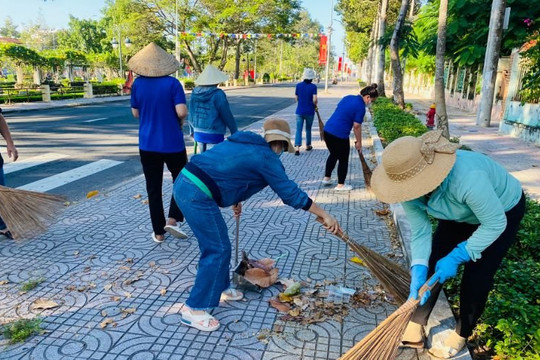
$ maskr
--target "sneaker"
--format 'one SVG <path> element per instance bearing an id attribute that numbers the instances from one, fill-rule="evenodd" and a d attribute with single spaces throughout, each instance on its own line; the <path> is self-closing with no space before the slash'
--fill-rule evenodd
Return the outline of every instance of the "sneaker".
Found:
<path id="1" fill-rule="evenodd" d="M 185 239 L 188 237 L 186 233 L 181 230 L 179 225 L 166 225 L 164 228 L 165 231 L 170 234 L 174 237 L 180 239 Z"/>
<path id="2" fill-rule="evenodd" d="M 295 152 L 296 157 L 297 156 L 301 155 L 300 154 L 300 153 L 297 149 Z"/>
<path id="3" fill-rule="evenodd" d="M 341 187 L 336 186 L 334 189 L 336 191 L 348 191 L 352 190 L 352 186 L 350 185 L 345 185 Z"/>
<path id="4" fill-rule="evenodd" d="M 325 186 L 332 185 L 332 183 L 333 183 L 331 179 L 330 180 L 326 180 L 324 179 L 320 182 Z"/>
<path id="5" fill-rule="evenodd" d="M 164 241 L 164 235 L 162 235 L 163 237 L 162 239 L 157 238 L 157 235 L 154 233 L 152 233 L 152 240 L 157 243 L 162 243 Z"/>
<path id="6" fill-rule="evenodd" d="M 310 151 L 314 148 L 310 145 L 309 145 L 306 147 L 306 151 Z"/>

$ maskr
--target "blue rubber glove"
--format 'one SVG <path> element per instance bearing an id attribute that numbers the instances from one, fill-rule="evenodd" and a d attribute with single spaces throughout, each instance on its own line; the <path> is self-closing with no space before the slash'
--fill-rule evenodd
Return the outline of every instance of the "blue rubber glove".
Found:
<path id="1" fill-rule="evenodd" d="M 433 284 L 437 281 L 442 284 L 450 278 L 456 276 L 459 265 L 466 262 L 471 260 L 470 256 L 466 250 L 467 241 L 461 243 L 455 248 L 446 256 L 440 259 L 437 263 L 435 269 L 435 273 L 432 278 L 429 285 L 431 286 Z"/>
<path id="2" fill-rule="evenodd" d="M 418 264 L 411 267 L 411 279 L 409 299 L 417 299 L 419 290 L 424 284 L 427 280 L 428 267 L 424 265 Z M 419 304 L 422 305 L 426 302 L 430 295 L 429 290 L 423 296 Z"/>

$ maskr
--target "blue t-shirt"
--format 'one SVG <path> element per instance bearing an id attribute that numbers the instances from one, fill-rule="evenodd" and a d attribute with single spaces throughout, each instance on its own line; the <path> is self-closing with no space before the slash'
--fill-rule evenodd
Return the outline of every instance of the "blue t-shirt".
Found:
<path id="1" fill-rule="evenodd" d="M 336 109 L 327 122 L 324 127 L 324 131 L 325 131 L 341 139 L 348 139 L 354 122 L 361 124 L 365 115 L 366 108 L 362 96 L 358 95 L 347 95 L 338 104 Z"/>
<path id="2" fill-rule="evenodd" d="M 185 148 L 183 134 L 176 111 L 175 106 L 179 104 L 186 104 L 186 97 L 183 89 L 179 81 L 175 78 L 170 76 L 158 77 L 146 77 L 140 76 L 134 81 L 131 91 L 131 107 L 139 110 L 139 146 L 140 150 L 167 153 L 182 152 Z"/>
<path id="3" fill-rule="evenodd" d="M 315 107 L 313 103 L 313 95 L 317 95 L 317 89 L 316 85 L 308 82 L 303 81 L 296 85 L 295 95 L 298 96 L 298 103 L 296 111 L 296 115 L 315 115 Z"/>

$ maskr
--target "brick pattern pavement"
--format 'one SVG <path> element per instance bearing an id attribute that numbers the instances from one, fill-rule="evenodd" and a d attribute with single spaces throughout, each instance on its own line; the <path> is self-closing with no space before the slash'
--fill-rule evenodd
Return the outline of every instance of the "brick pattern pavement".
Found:
<path id="1" fill-rule="evenodd" d="M 330 321 L 306 326 L 278 320 L 278 312 L 269 306 L 268 300 L 279 293 L 279 287 L 272 287 L 260 293 L 252 292 L 245 294 L 248 301 L 225 303 L 213 312 L 223 325 L 217 332 L 205 333 L 180 325 L 179 304 L 186 300 L 195 277 L 198 257 L 197 243 L 187 226 L 188 240 L 167 239 L 163 244 L 154 244 L 149 237 L 151 229 L 147 206 L 140 202 L 145 197 L 144 178 L 138 177 L 105 194 L 69 207 L 56 224 L 45 234 L 36 239 L 18 242 L 0 241 L 0 280 L 9 279 L 9 284 L 0 286 L 0 320 L 41 315 L 45 332 L 22 344 L 6 346 L 0 352 L 0 359 L 113 359 L 117 360 L 192 359 L 336 359 L 397 308 L 391 304 L 383 303 L 367 308 L 352 309 L 343 322 Z M 285 256 L 278 261 L 281 276 L 308 281 L 335 280 L 349 287 L 369 289 L 377 283 L 365 269 L 346 260 L 353 255 L 340 240 L 325 232 L 311 214 L 285 206 L 269 188 L 244 203 L 240 227 L 240 246 L 254 258 Z M 320 185 L 327 153 L 314 124 L 314 150 L 297 157 L 289 153 L 281 157 L 289 175 L 323 207 L 335 215 L 352 238 L 384 254 L 392 251 L 389 232 L 383 220 L 373 213 L 382 206 L 365 190 L 358 156 L 352 147 L 348 180 L 354 187 L 353 192 L 335 192 Z M 342 94 L 338 92 L 333 96 L 321 96 L 320 114 L 327 120 Z M 56 301 L 61 306 L 48 310 L 35 310 L 30 306 L 38 297 Z M 283 334 L 261 341 L 256 338 L 259 332 L 271 329 L 275 323 L 284 325 Z M 46 280 L 35 289 L 20 295 L 20 283 L 41 277 Z M 235 221 L 229 208 L 223 211 L 231 236 L 234 240 Z M 275 114 L 288 120 L 294 130 L 294 106 Z M 425 359 L 410 349 L 400 354 L 400 359 Z M 107 317 L 115 321 L 103 329 L 99 324 Z M 163 190 L 166 195 L 172 191 L 169 177 Z M 262 125 L 260 121 L 250 128 L 260 132 Z M 132 198 L 141 193 L 142 199 Z"/>

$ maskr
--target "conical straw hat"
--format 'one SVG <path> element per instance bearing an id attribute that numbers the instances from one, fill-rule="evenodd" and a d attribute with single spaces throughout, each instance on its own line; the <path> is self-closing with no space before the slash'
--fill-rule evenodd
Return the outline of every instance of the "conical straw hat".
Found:
<path id="1" fill-rule="evenodd" d="M 214 65 L 209 64 L 200 75 L 194 83 L 199 86 L 202 85 L 216 85 L 223 82 L 227 81 L 229 79 L 228 75 L 218 69 Z"/>
<path id="2" fill-rule="evenodd" d="M 148 77 L 160 77 L 172 74 L 178 70 L 179 64 L 173 55 L 168 53 L 163 49 L 154 43 L 152 42 L 138 52 L 129 60 L 128 65 L 131 70 L 140 75 Z"/>

